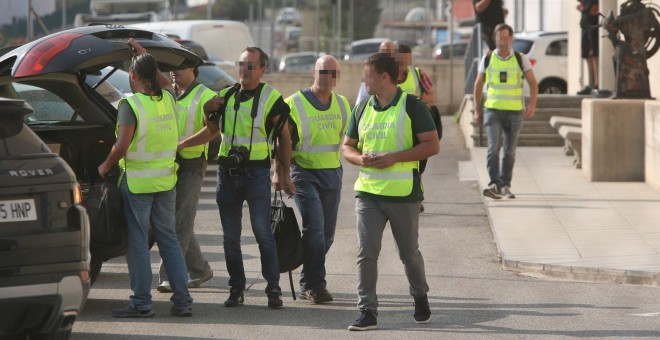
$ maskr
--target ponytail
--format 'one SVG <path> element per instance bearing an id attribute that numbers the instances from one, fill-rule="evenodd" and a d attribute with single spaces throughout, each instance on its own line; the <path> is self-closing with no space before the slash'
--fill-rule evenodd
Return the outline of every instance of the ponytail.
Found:
<path id="1" fill-rule="evenodd" d="M 141 79 L 145 82 L 147 94 L 153 97 L 156 97 L 158 101 L 162 100 L 162 90 L 159 84 L 158 77 L 159 72 L 156 60 L 150 53 L 143 53 L 133 57 L 131 62 L 130 69 L 132 71 Z"/>

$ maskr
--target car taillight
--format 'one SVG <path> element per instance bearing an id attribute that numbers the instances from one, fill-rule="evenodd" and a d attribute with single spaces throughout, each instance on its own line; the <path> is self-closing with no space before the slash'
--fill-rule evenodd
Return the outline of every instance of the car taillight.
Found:
<path id="1" fill-rule="evenodd" d="M 534 59 L 530 59 L 530 62 L 532 66 L 534 66 L 536 62 L 536 60 Z"/>
<path id="2" fill-rule="evenodd" d="M 82 203 L 82 194 L 80 186 L 78 183 L 76 183 L 74 184 L 73 193 L 73 203 L 74 205 L 78 205 Z"/>
<path id="3" fill-rule="evenodd" d="M 58 54 L 70 46 L 72 41 L 83 36 L 82 34 L 74 33 L 63 33 L 52 38 L 41 42 L 34 46 L 26 55 L 18 66 L 15 73 L 15 77 L 25 77 L 40 74 L 49 62 Z"/>

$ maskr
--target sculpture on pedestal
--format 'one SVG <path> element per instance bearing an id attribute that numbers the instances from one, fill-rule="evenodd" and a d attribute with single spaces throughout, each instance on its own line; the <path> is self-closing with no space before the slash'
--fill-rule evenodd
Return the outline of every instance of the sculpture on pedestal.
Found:
<path id="1" fill-rule="evenodd" d="M 649 72 L 647 65 L 647 59 L 653 56 L 660 47 L 660 24 L 657 18 L 660 12 L 653 4 L 645 4 L 638 0 L 628 0 L 620 6 L 620 15 L 615 18 L 612 11 L 602 24 L 609 32 L 609 37 L 616 50 L 616 59 L 615 63 L 616 73 L 616 93 L 615 98 L 650 98 Z M 619 32 L 623 35 L 624 40 L 619 39 Z"/>

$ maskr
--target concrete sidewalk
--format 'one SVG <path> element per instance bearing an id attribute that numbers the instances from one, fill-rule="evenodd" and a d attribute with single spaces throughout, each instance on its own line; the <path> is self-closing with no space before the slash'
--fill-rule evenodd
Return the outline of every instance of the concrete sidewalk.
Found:
<path id="1" fill-rule="evenodd" d="M 660 286 L 660 194 L 642 182 L 589 182 L 579 169 L 572 167 L 572 157 L 565 156 L 560 147 L 518 147 L 512 189 L 517 198 L 496 200 L 484 197 L 493 232 L 505 269 L 576 280 L 612 282 Z M 461 176 L 465 179 L 477 179 L 482 190 L 488 185 L 489 179 L 486 167 L 486 148 L 472 148 L 471 154 L 472 161 L 461 164 Z"/>

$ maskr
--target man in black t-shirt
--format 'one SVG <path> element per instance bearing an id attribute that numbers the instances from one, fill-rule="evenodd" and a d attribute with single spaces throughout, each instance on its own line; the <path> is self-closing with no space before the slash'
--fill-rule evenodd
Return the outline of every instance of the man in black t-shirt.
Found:
<path id="1" fill-rule="evenodd" d="M 482 39 L 488 46 L 489 50 L 493 51 L 496 47 L 493 35 L 494 27 L 501 23 L 504 23 L 505 11 L 503 7 L 502 0 L 474 0 L 474 5 L 476 22 L 481 24 L 482 28 Z"/>
<path id="2" fill-rule="evenodd" d="M 579 3 L 577 7 L 581 14 L 580 26 L 581 28 L 581 57 L 586 60 L 588 72 L 588 85 L 577 93 L 579 95 L 590 95 L 593 89 L 598 89 L 598 58 L 599 52 L 598 19 L 599 13 L 598 4 L 598 0 L 578 0 Z"/>

